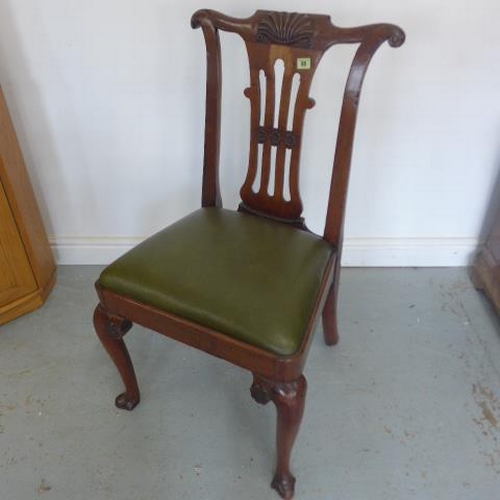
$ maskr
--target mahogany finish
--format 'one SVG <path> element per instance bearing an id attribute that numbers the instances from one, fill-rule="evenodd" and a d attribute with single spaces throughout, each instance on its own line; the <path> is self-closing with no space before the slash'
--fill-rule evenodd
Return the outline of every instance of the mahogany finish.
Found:
<path id="1" fill-rule="evenodd" d="M 219 161 L 221 102 L 221 55 L 219 30 L 236 33 L 245 41 L 250 67 L 250 86 L 244 91 L 250 102 L 251 132 L 247 175 L 240 192 L 242 201 L 239 210 L 307 230 L 301 214 L 303 209 L 299 188 L 299 170 L 305 112 L 315 105 L 309 93 L 314 73 L 324 53 L 334 44 L 349 43 L 359 44 L 348 75 L 342 105 L 325 227 L 323 238 L 335 248 L 321 281 L 319 293 L 300 348 L 292 356 L 279 356 L 201 325 L 115 293 L 96 285 L 100 301 L 94 315 L 94 324 L 99 337 L 117 367 L 125 385 L 125 392 L 117 397 L 116 406 L 130 410 L 139 403 L 140 395 L 132 363 L 122 338 L 135 322 L 253 372 L 252 397 L 262 405 L 272 400 L 277 410 L 277 464 L 272 486 L 284 499 L 293 497 L 295 479 L 289 468 L 290 455 L 300 424 L 304 408 L 306 385 L 303 370 L 315 325 L 322 314 L 325 342 L 330 345 L 338 342 L 336 303 L 339 280 L 343 222 L 357 111 L 362 82 L 372 56 L 380 45 L 386 41 L 393 47 L 399 47 L 404 41 L 404 32 L 392 24 L 379 24 L 347 29 L 334 26 L 328 16 L 279 12 L 261 11 L 246 19 L 233 18 L 211 10 L 200 10 L 193 15 L 191 22 L 193 28 L 201 27 L 205 38 L 207 54 L 206 108 L 202 198 L 202 207 L 222 207 L 219 183 Z M 282 82 L 277 82 L 275 68 L 278 60 L 284 67 Z"/>

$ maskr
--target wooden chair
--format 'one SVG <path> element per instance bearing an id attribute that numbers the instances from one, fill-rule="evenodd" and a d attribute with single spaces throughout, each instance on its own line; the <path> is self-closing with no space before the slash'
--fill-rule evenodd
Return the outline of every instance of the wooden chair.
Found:
<path id="1" fill-rule="evenodd" d="M 404 32 L 394 25 L 378 24 L 348 29 L 332 26 L 329 16 L 265 11 L 258 11 L 247 19 L 232 18 L 211 10 L 201 10 L 192 15 L 192 28 L 202 27 L 207 51 L 206 115 L 202 195 L 202 208 L 154 235 L 118 259 L 103 271 L 96 285 L 100 301 L 95 311 L 94 322 L 97 333 L 123 379 L 125 391 L 116 398 L 116 407 L 131 410 L 139 403 L 140 397 L 134 369 L 122 338 L 135 322 L 253 372 L 251 395 L 259 404 L 273 402 L 277 410 L 277 464 L 272 485 L 284 499 L 293 497 L 295 479 L 289 468 L 290 453 L 303 415 L 306 387 L 303 369 L 317 320 L 322 316 L 325 341 L 330 345 L 337 343 L 336 302 L 339 280 L 344 212 L 358 102 L 363 79 L 372 56 L 383 42 L 398 48 L 404 41 Z M 329 47 L 341 43 L 359 43 L 349 71 L 343 99 L 324 233 L 322 237 L 309 232 L 304 224 L 298 181 L 303 123 L 306 110 L 315 106 L 308 93 L 313 76 L 322 56 Z M 241 192 L 241 202 L 237 211 L 223 209 L 219 190 L 218 171 L 221 105 L 221 63 L 219 30 L 237 33 L 245 42 L 250 64 L 250 86 L 244 91 L 251 104 L 251 127 L 248 171 Z M 275 102 L 275 63 L 279 59 L 285 63 L 279 102 Z M 300 83 L 294 96 L 292 81 L 299 74 Z"/>

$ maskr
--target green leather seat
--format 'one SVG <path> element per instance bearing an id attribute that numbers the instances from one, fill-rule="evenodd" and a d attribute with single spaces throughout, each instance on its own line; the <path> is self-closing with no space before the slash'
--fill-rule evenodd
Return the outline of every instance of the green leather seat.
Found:
<path id="1" fill-rule="evenodd" d="M 292 355 L 299 348 L 319 290 L 320 283 L 334 248 L 320 237 L 266 219 L 224 209 L 206 208 L 196 211 L 151 237 L 118 259 L 104 270 L 99 279 L 100 285 L 117 293 L 216 330 L 222 333 L 282 356 Z"/>

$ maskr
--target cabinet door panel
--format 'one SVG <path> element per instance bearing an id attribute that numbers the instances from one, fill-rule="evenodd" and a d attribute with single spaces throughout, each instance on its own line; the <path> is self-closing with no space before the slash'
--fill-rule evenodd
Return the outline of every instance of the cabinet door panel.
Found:
<path id="1" fill-rule="evenodd" d="M 0 308 L 5 305 L 36 290 L 37 288 L 36 282 L 30 267 L 26 252 L 19 234 L 8 203 L 4 189 L 0 182 Z"/>

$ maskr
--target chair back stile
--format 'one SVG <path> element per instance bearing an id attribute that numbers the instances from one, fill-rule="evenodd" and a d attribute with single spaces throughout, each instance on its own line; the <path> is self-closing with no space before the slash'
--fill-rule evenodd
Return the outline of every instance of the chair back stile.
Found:
<path id="1" fill-rule="evenodd" d="M 250 101 L 250 143 L 247 175 L 240 191 L 241 199 L 239 210 L 252 213 L 305 228 L 299 185 L 299 173 L 302 136 L 305 114 L 315 103 L 309 93 L 314 74 L 324 53 L 334 44 L 359 43 L 348 74 L 343 99 L 333 166 L 324 234 L 324 238 L 340 250 L 342 243 L 342 231 L 358 104 L 364 76 L 372 57 L 380 45 L 386 41 L 393 47 L 399 47 L 404 42 L 404 33 L 398 27 L 388 24 L 377 24 L 354 28 L 340 28 L 332 24 L 329 16 L 321 15 L 260 11 L 245 19 L 233 18 L 211 10 L 199 10 L 193 16 L 191 22 L 193 28 L 201 26 L 205 37 L 207 54 L 206 115 L 202 204 L 206 206 L 221 206 L 218 172 L 221 108 L 221 57 L 218 30 L 236 33 L 244 40 L 247 49 L 250 71 L 250 86 L 243 91 Z M 283 65 L 282 79 L 277 71 L 278 62 Z"/>

